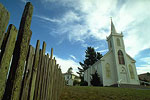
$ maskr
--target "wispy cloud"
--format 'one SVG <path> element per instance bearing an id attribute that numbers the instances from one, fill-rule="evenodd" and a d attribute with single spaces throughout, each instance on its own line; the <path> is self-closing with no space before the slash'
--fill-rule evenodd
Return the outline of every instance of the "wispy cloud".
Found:
<path id="1" fill-rule="evenodd" d="M 62 21 L 59 20 L 50 18 L 45 16 L 39 15 L 34 15 L 34 17 L 36 17 L 46 21 L 59 23 Z"/>
<path id="2" fill-rule="evenodd" d="M 75 61 L 76 59 L 76 57 L 72 55 L 69 56 L 74 59 Z"/>

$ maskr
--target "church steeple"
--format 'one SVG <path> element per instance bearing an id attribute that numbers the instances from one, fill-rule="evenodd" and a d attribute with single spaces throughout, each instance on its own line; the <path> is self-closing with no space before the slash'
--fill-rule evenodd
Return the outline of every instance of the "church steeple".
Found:
<path id="1" fill-rule="evenodd" d="M 113 22 L 111 17 L 111 34 L 113 34 L 117 33 L 115 27 L 113 23 Z"/>

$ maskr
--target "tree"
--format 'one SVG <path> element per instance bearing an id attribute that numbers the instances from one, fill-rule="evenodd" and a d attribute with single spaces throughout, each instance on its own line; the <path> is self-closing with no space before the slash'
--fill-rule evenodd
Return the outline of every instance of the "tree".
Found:
<path id="1" fill-rule="evenodd" d="M 102 54 L 101 55 L 98 51 L 97 53 L 93 47 L 87 47 L 87 50 L 85 52 L 85 59 L 82 64 L 82 62 L 80 62 L 78 63 L 82 66 L 80 67 L 82 68 L 78 67 L 79 72 L 77 72 L 79 75 L 81 79 L 81 82 L 85 81 L 84 80 L 84 71 L 89 68 L 90 65 L 92 65 L 103 57 Z"/>
<path id="2" fill-rule="evenodd" d="M 80 62 L 79 62 L 81 66 L 84 70 L 88 69 L 89 66 L 92 65 L 103 57 L 102 54 L 101 55 L 98 51 L 97 53 L 93 47 L 87 47 L 87 50 L 85 52 L 85 58 L 84 63 Z"/>
<path id="3" fill-rule="evenodd" d="M 97 70 L 95 73 L 91 75 L 92 77 L 91 81 L 90 81 L 93 86 L 101 86 L 100 78 L 97 72 Z"/>
<path id="4" fill-rule="evenodd" d="M 82 64 L 82 62 L 79 62 L 79 63 L 81 66 L 81 68 L 78 67 L 79 72 L 77 72 L 80 76 L 85 70 L 89 68 L 90 65 L 92 65 L 103 57 L 102 54 L 101 55 L 98 51 L 97 53 L 93 47 L 87 47 L 87 50 L 85 52 L 85 59 Z"/>

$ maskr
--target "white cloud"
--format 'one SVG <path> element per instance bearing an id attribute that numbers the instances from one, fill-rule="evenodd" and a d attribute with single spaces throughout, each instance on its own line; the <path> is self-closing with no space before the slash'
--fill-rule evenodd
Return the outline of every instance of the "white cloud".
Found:
<path id="1" fill-rule="evenodd" d="M 73 69 L 73 73 L 77 75 L 76 71 L 77 72 L 78 71 L 78 67 L 80 67 L 79 63 L 78 63 L 71 59 L 64 59 L 59 57 L 55 55 L 53 56 L 56 58 L 57 64 L 59 64 L 61 67 L 62 72 L 65 73 L 67 72 L 68 68 L 72 67 Z"/>
<path id="2" fill-rule="evenodd" d="M 95 50 L 99 49 L 98 45 L 97 47 L 94 47 Z"/>
<path id="3" fill-rule="evenodd" d="M 143 57 L 145 58 L 141 58 L 140 60 L 148 64 L 149 64 L 150 67 L 150 57 Z"/>
<path id="4" fill-rule="evenodd" d="M 36 17 L 49 22 L 53 22 L 60 23 L 61 21 L 56 19 L 48 18 L 50 17 L 43 16 L 39 15 L 41 16 L 37 15 L 34 15 L 34 17 Z"/>
<path id="5" fill-rule="evenodd" d="M 96 51 L 99 52 L 100 52 L 100 53 L 108 51 L 108 49 L 103 49 L 105 50 Z"/>
<path id="6" fill-rule="evenodd" d="M 136 67 L 137 71 L 138 74 L 142 74 L 145 73 L 150 72 L 150 65 L 144 65 L 140 67 Z"/>
<path id="7" fill-rule="evenodd" d="M 85 41 L 85 45 L 86 43 L 86 39 L 90 37 L 92 37 L 98 40 L 106 39 L 106 38 L 110 33 L 110 17 L 112 17 L 115 25 L 116 27 L 117 32 L 119 32 L 123 31 L 124 37 L 124 41 L 127 52 L 128 53 L 133 57 L 139 53 L 140 51 L 150 47 L 150 29 L 149 31 L 150 22 L 149 17 L 150 19 L 150 13 L 146 10 L 150 9 L 150 1 L 148 0 L 74 0 L 47 0 L 42 1 L 46 3 L 51 2 L 56 2 L 65 6 L 73 8 L 72 12 L 70 10 L 62 16 L 63 18 L 59 19 L 64 22 L 65 22 L 62 26 L 61 24 L 58 31 L 57 29 L 57 33 L 64 32 L 62 33 L 68 34 L 68 37 L 71 42 L 72 40 L 79 41 Z M 76 21 L 81 22 L 75 24 L 72 22 L 77 22 Z"/>
<path id="8" fill-rule="evenodd" d="M 144 62 L 146 64 L 139 65 L 137 68 L 136 66 L 138 74 L 140 74 L 150 72 L 150 57 L 143 57 L 145 58 L 141 58 L 140 61 Z"/>
<path id="9" fill-rule="evenodd" d="M 61 20 L 62 20 L 62 24 L 64 24 L 68 23 L 66 24 L 71 23 L 77 21 L 81 20 L 79 19 L 81 18 L 77 15 L 78 14 L 72 11 L 68 11 L 63 17 Z"/>

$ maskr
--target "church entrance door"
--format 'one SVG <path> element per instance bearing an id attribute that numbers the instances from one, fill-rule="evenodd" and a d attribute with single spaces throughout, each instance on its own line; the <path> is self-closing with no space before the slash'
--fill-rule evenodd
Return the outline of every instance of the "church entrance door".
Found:
<path id="1" fill-rule="evenodd" d="M 125 83 L 123 84 L 127 83 L 127 73 L 125 68 L 123 66 L 122 69 L 120 73 L 120 74 L 121 83 Z"/>

